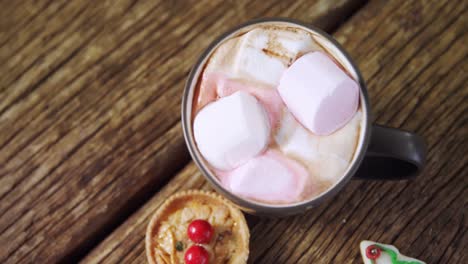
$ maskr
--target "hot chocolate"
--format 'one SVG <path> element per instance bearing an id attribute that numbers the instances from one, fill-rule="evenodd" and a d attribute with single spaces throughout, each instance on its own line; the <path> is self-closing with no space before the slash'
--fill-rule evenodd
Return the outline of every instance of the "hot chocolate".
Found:
<path id="1" fill-rule="evenodd" d="M 210 166 L 212 171 L 226 189 L 244 198 L 271 204 L 287 204 L 299 202 L 319 195 L 341 179 L 351 162 L 358 143 L 363 118 L 359 103 L 359 87 L 357 83 L 315 36 L 303 29 L 284 26 L 258 26 L 222 42 L 208 59 L 198 84 L 194 99 L 193 131 L 198 150 Z"/>

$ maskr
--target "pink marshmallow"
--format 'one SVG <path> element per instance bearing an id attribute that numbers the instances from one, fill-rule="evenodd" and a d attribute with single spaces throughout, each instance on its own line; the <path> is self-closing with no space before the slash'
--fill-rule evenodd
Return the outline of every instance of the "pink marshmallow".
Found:
<path id="1" fill-rule="evenodd" d="M 321 52 L 312 52 L 301 57 L 292 64 L 282 75 L 278 89 L 279 94 L 290 111 L 307 129 L 318 135 L 329 135 L 342 127 L 351 120 L 358 108 L 359 100 L 359 85 L 351 78 L 325 54 Z"/>
<path id="2" fill-rule="evenodd" d="M 308 173 L 304 167 L 298 163 L 288 158 L 279 152 L 270 150 L 265 153 L 250 160 L 241 166 L 229 172 L 225 172 L 220 176 L 221 183 L 234 193 L 244 197 L 266 202 L 287 203 L 298 201 L 304 190 Z"/>
<path id="3" fill-rule="evenodd" d="M 201 107 L 214 100 L 218 97 L 222 98 L 230 95 L 238 91 L 244 91 L 256 97 L 260 101 L 267 111 L 271 127 L 274 128 L 277 126 L 282 114 L 282 110 L 285 106 L 275 87 L 258 84 L 253 85 L 242 82 L 239 80 L 231 79 L 221 73 L 211 73 L 203 76 L 203 85 L 200 92 L 198 104 Z"/>
<path id="4" fill-rule="evenodd" d="M 194 111 L 197 112 L 205 106 L 210 103 L 216 100 L 218 97 L 216 90 L 217 86 L 218 79 L 217 75 L 221 76 L 221 74 L 217 74 L 205 73 L 202 76 L 202 78 L 200 86 L 198 90 L 198 94 L 194 95 L 197 99 Z"/>

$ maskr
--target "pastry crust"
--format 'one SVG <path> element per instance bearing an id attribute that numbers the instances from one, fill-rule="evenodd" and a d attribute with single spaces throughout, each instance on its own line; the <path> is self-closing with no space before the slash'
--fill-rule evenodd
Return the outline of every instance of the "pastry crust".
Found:
<path id="1" fill-rule="evenodd" d="M 204 219 L 211 223 L 215 231 L 211 242 L 204 246 L 210 254 L 210 263 L 224 263 L 237 264 L 246 263 L 249 255 L 249 231 L 243 214 L 230 202 L 213 192 L 202 191 L 198 190 L 191 190 L 177 193 L 168 198 L 154 214 L 147 228 L 146 235 L 146 253 L 149 264 L 164 264 L 168 263 L 175 264 L 184 263 L 184 254 L 186 249 L 194 243 L 188 239 L 186 232 L 187 228 L 191 221 L 198 219 Z M 183 244 L 183 250 L 176 250 L 176 243 Z"/>

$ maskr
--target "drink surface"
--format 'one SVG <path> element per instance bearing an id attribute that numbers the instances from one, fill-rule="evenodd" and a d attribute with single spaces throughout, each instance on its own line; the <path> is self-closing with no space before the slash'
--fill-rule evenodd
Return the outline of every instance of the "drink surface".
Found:
<path id="1" fill-rule="evenodd" d="M 198 149 L 224 188 L 244 198 L 270 204 L 290 204 L 307 200 L 319 195 L 342 179 L 352 160 L 359 141 L 363 117 L 359 104 L 359 85 L 316 40 L 314 35 L 300 28 L 276 26 L 257 26 L 249 31 L 223 41 L 209 57 L 197 85 L 194 100 L 193 130 Z"/>

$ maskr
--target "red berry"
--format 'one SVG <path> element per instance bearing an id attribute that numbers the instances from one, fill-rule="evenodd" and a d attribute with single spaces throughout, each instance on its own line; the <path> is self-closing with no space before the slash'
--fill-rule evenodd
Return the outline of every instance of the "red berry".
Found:
<path id="1" fill-rule="evenodd" d="M 367 258 L 372 259 L 370 260 L 375 260 L 380 257 L 381 253 L 381 249 L 375 245 L 371 245 L 366 248 L 366 254 Z"/>
<path id="2" fill-rule="evenodd" d="M 193 220 L 188 227 L 187 232 L 188 236 L 192 241 L 196 243 L 205 244 L 209 243 L 212 237 L 214 232 L 213 228 L 210 223 L 204 220 Z"/>
<path id="3" fill-rule="evenodd" d="M 208 264 L 209 262 L 209 254 L 205 248 L 201 246 L 197 245 L 193 245 L 186 251 L 184 259 L 186 264 Z"/>

